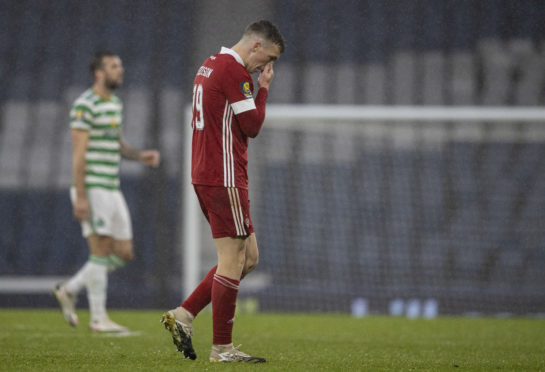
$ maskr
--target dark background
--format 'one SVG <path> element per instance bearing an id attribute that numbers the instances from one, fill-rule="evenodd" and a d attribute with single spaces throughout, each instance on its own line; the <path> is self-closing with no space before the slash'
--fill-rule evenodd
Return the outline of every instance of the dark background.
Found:
<path id="1" fill-rule="evenodd" d="M 181 301 L 182 258 L 181 254 L 183 151 L 184 108 L 190 103 L 193 75 L 205 57 L 237 42 L 245 25 L 264 17 L 277 23 L 287 42 L 287 50 L 277 64 L 269 102 L 308 104 L 541 106 L 545 98 L 545 2 L 528 0 L 302 1 L 146 1 L 142 0 L 88 1 L 6 1 L 0 3 L 0 278 L 70 276 L 85 262 L 88 253 L 77 223 L 72 219 L 68 191 L 71 180 L 68 111 L 73 100 L 93 82 L 86 66 L 94 50 L 108 48 L 120 54 L 125 67 L 125 83 L 119 94 L 125 104 L 124 133 L 132 146 L 161 149 L 164 163 L 155 171 L 125 162 L 122 167 L 122 186 L 133 217 L 136 260 L 110 277 L 108 304 L 115 307 L 166 307 Z M 347 167 L 328 163 L 294 165 L 289 161 L 269 165 L 261 179 L 260 207 L 255 210 L 262 254 L 261 269 L 270 276 L 266 288 L 248 294 L 258 298 L 263 309 L 347 311 L 352 297 L 371 298 L 373 311 L 385 312 L 389 299 L 436 298 L 445 313 L 482 312 L 545 313 L 544 183 L 542 166 L 545 154 L 543 141 L 521 144 L 517 141 L 447 141 L 438 152 L 420 150 L 417 143 L 407 152 L 388 141 L 369 150 L 362 136 L 362 148 Z M 54 299 L 46 293 L 28 294 L 0 291 L 1 306 L 55 306 Z M 304 158 L 300 134 L 290 132 L 292 157 Z M 336 244 L 352 248 L 336 262 L 330 255 Z M 325 228 L 332 219 L 351 228 L 329 231 Z M 339 186 L 344 191 L 328 202 L 321 197 Z M 367 202 L 358 203 L 343 195 L 357 194 Z M 346 181 L 340 186 L 330 184 L 331 175 Z M 329 202 L 328 215 L 323 218 L 322 207 Z"/>

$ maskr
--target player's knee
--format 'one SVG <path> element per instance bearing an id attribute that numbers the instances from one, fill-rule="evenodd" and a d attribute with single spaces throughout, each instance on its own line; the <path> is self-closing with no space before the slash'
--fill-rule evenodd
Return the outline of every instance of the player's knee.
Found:
<path id="1" fill-rule="evenodd" d="M 250 264 L 247 262 L 242 271 L 241 278 L 241 280 L 255 269 L 257 265 L 257 262 L 254 262 Z"/>
<path id="2" fill-rule="evenodd" d="M 132 261 L 134 258 L 134 252 L 133 248 L 132 241 L 116 241 L 114 248 L 114 254 L 126 263 Z"/>
<path id="3" fill-rule="evenodd" d="M 109 257 L 113 256 L 115 261 L 117 261 L 117 266 L 120 267 L 124 266 L 127 263 L 133 260 L 134 259 L 134 255 L 132 250 L 117 250 L 117 251 Z"/>
<path id="4" fill-rule="evenodd" d="M 249 254 L 246 258 L 246 259 L 243 272 L 244 274 L 245 275 L 254 270 L 257 266 L 259 262 L 259 256 L 256 252 L 255 254 Z"/>
<path id="5" fill-rule="evenodd" d="M 239 269 L 244 269 L 244 268 L 246 264 L 246 260 L 244 255 L 239 255 L 237 264 Z"/>
<path id="6" fill-rule="evenodd" d="M 253 269 L 257 266 L 259 262 L 259 258 L 258 254 L 257 254 L 250 256 L 248 260 L 249 261 L 248 264 Z"/>
<path id="7" fill-rule="evenodd" d="M 120 258 L 127 263 L 128 262 L 132 261 L 134 258 L 134 254 L 132 250 L 127 250 L 129 251 L 121 252 L 118 254 L 119 258 Z"/>

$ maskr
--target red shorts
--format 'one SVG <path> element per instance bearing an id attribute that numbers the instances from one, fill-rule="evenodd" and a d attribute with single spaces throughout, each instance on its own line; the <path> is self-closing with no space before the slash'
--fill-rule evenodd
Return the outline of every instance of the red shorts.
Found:
<path id="1" fill-rule="evenodd" d="M 235 188 L 219 186 L 193 185 L 199 201 L 202 210 L 211 227 L 213 238 L 247 236 L 254 232 L 253 225 L 250 217 L 249 208 L 248 190 L 240 188 Z"/>

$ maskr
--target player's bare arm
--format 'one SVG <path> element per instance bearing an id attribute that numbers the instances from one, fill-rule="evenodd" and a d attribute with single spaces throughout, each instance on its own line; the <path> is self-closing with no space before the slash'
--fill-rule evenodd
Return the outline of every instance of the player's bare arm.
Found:
<path id="1" fill-rule="evenodd" d="M 85 155 L 89 138 L 89 132 L 84 130 L 74 130 L 71 131 L 73 152 L 72 159 L 73 177 L 73 181 L 76 192 L 76 198 L 73 207 L 73 214 L 76 219 L 80 221 L 85 221 L 89 219 L 89 206 L 85 186 L 85 172 L 86 162 Z"/>
<path id="2" fill-rule="evenodd" d="M 125 141 L 121 139 L 120 142 L 121 156 L 126 159 L 137 161 L 145 165 L 153 167 L 158 167 L 160 163 L 160 155 L 159 151 L 155 150 L 139 150 L 135 149 L 128 145 Z"/>

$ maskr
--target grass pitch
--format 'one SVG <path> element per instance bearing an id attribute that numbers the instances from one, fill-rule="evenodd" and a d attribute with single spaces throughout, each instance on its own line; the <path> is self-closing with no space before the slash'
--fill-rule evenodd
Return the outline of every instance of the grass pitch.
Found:
<path id="1" fill-rule="evenodd" d="M 177 371 L 181 370 L 224 371 L 377 371 L 545 371 L 545 319 L 445 318 L 430 320 L 371 316 L 357 319 L 344 315 L 278 314 L 237 315 L 234 334 L 235 344 L 242 343 L 241 349 L 250 354 L 267 358 L 267 363 L 253 365 L 213 364 L 208 362 L 211 339 L 211 315 L 207 313 L 199 315 L 195 322 L 194 346 L 198 357 L 196 361 L 186 360 L 175 348 L 168 333 L 160 323 L 162 311 L 109 311 L 112 319 L 131 328 L 132 333 L 125 337 L 93 333 L 87 329 L 89 314 L 79 310 L 80 326 L 74 330 L 66 324 L 59 310 L 36 310 L 0 309 L 0 371 Z"/>

